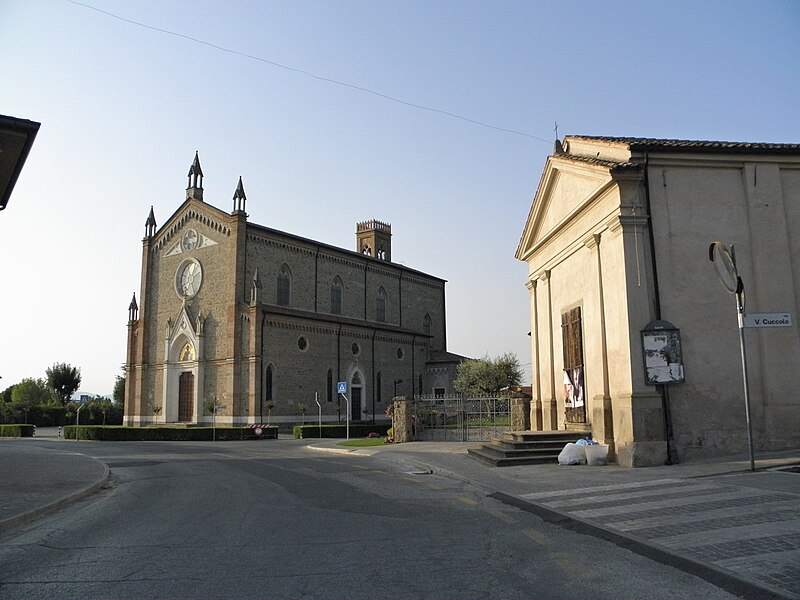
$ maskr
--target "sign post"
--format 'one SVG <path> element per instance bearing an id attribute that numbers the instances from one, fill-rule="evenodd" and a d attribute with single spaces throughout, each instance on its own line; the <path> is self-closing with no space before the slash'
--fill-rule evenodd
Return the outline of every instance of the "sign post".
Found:
<path id="1" fill-rule="evenodd" d="M 347 382 L 337 382 L 337 388 L 338 394 L 344 398 L 346 402 L 346 440 L 349 441 L 349 434 L 350 412 L 350 402 L 346 394 L 347 390 Z"/>
<path id="2" fill-rule="evenodd" d="M 748 380 L 744 331 L 745 325 L 744 321 L 745 297 L 744 285 L 736 266 L 735 252 L 732 245 L 730 249 L 723 242 L 715 241 L 709 246 L 709 259 L 713 264 L 723 287 L 730 293 L 736 295 L 743 380 L 750 463 L 750 470 L 755 471 L 753 442 Z"/>

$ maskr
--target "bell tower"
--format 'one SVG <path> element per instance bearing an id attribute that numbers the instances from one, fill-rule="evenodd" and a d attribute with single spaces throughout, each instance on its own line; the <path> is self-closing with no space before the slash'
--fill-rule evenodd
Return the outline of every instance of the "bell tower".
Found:
<path id="1" fill-rule="evenodd" d="M 356 233 L 357 241 L 357 252 L 371 256 L 381 261 L 391 262 L 391 225 L 377 220 L 373 220 L 357 223 Z"/>

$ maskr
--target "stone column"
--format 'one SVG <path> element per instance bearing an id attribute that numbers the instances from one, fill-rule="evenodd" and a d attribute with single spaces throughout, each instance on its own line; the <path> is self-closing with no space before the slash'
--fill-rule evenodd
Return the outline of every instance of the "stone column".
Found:
<path id="1" fill-rule="evenodd" d="M 530 431 L 531 427 L 530 414 L 530 409 L 531 399 L 527 395 L 514 393 L 510 399 L 511 421 L 511 427 L 512 431 Z"/>
<path id="2" fill-rule="evenodd" d="M 413 441 L 412 422 L 413 410 L 413 406 L 410 400 L 405 396 L 393 397 L 393 407 L 392 424 L 394 436 L 394 443 L 403 443 Z"/>
<path id="3" fill-rule="evenodd" d="M 546 292 L 547 325 L 548 347 L 548 353 L 549 389 L 545 394 L 550 396 L 542 400 L 542 430 L 547 431 L 554 431 L 558 429 L 558 401 L 556 383 L 556 376 L 554 356 L 554 330 L 552 314 L 552 291 L 551 270 L 547 270 L 540 276 L 540 280 L 547 285 Z"/>
<path id="4" fill-rule="evenodd" d="M 609 446 L 608 460 L 615 461 L 615 447 L 613 417 L 613 405 L 610 393 L 608 352 L 605 309 L 605 295 L 603 283 L 603 268 L 601 252 L 601 234 L 594 234 L 584 241 L 586 249 L 596 251 L 599 320 L 599 332 L 603 393 L 594 395 L 592 399 L 592 417 L 591 421 L 593 438 Z"/>

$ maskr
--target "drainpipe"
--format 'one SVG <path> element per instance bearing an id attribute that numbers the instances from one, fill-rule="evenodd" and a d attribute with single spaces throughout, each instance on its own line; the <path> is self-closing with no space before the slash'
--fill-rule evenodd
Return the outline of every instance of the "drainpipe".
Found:
<path id="1" fill-rule="evenodd" d="M 658 321 L 662 319 L 661 309 L 654 232 L 653 219 L 651 207 L 649 172 L 649 154 L 645 152 L 644 178 L 646 211 L 648 218 L 648 234 L 651 251 L 651 263 L 653 278 L 655 316 Z M 672 428 L 671 409 L 667 384 L 659 384 L 657 387 L 661 396 L 665 436 L 667 451 L 666 465 L 677 464 L 679 461 L 672 443 L 673 432 Z"/>
<path id="2" fill-rule="evenodd" d="M 375 361 L 375 341 L 377 330 L 373 328 L 372 341 L 372 347 L 371 351 L 372 359 L 372 388 L 371 392 L 372 398 L 372 423 L 376 422 L 375 421 L 375 406 L 376 384 Z"/>
<path id="3" fill-rule="evenodd" d="M 341 322 L 338 327 L 337 334 L 337 382 L 341 381 L 340 366 L 341 366 L 340 349 L 341 348 L 340 341 L 342 325 L 341 326 Z M 337 393 L 337 422 L 341 422 L 341 395 Z"/>

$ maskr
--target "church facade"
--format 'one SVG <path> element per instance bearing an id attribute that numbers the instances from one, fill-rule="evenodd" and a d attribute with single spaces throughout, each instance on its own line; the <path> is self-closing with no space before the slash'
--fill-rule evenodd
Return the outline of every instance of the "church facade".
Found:
<path id="1" fill-rule="evenodd" d="M 351 421 L 381 419 L 393 395 L 449 394 L 460 357 L 446 350 L 445 280 L 391 262 L 391 226 L 376 219 L 356 224 L 356 251 L 350 251 L 249 222 L 245 210 L 247 200 L 240 177 L 234 196 L 230 214 L 204 202 L 201 169 L 197 154 L 190 170 L 185 202 L 158 228 L 152 209 L 144 227 L 140 297 L 134 296 L 129 308 L 124 424 L 131 425 L 158 423 L 211 423 L 211 406 L 217 406 L 216 423 L 234 424 L 315 422 L 320 409 L 324 422 L 345 421 L 348 405 L 337 392 L 337 382 L 346 382 Z"/>
<path id="2" fill-rule="evenodd" d="M 800 371 L 800 337 L 797 326 L 800 276 L 800 144 L 739 143 L 582 136 L 567 136 L 548 158 L 515 257 L 527 263 L 532 349 L 532 430 L 575 429 L 607 444 L 621 466 L 657 465 L 684 457 L 747 453 L 749 441 L 739 333 L 745 340 L 753 446 L 756 451 L 795 448 L 800 444 L 800 396 L 793 376 Z M 746 293 L 745 314 L 778 313 L 787 317 L 772 320 L 773 327 L 752 327 L 738 319 L 735 281 L 723 288 L 709 255 L 710 244 L 718 240 L 734 248 L 737 269 Z"/>

